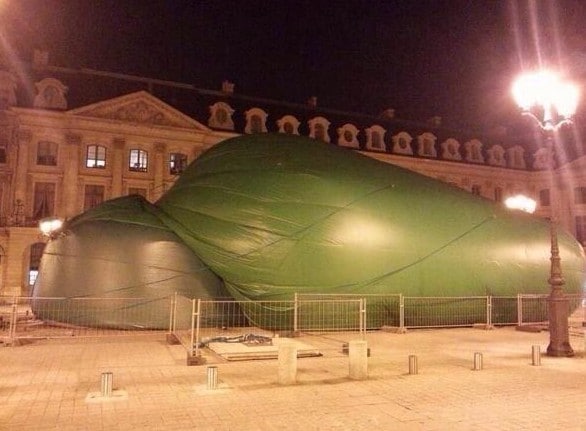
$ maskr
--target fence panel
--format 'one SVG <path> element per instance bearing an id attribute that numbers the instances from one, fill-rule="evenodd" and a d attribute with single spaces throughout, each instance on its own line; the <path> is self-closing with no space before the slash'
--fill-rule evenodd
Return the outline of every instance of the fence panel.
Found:
<path id="1" fill-rule="evenodd" d="M 400 327 L 402 322 L 401 313 L 401 294 L 296 294 L 296 299 L 301 302 L 306 301 L 354 301 L 364 299 L 365 303 L 365 311 L 366 317 L 364 323 L 366 330 L 380 329 L 384 327 Z"/>
<path id="2" fill-rule="evenodd" d="M 242 342 L 252 344 L 260 344 L 269 340 L 274 336 L 276 332 L 287 331 L 293 333 L 293 317 L 294 305 L 293 301 L 248 301 L 222 300 L 218 301 L 210 300 L 200 300 L 198 319 L 195 320 L 194 334 L 195 356 L 199 356 L 201 348 L 206 347 L 211 343 L 218 342 L 233 343 Z"/>
<path id="3" fill-rule="evenodd" d="M 404 297 L 405 308 L 404 309 L 405 327 L 410 328 L 448 327 L 471 326 L 475 324 L 483 324 L 487 325 L 490 319 L 487 318 L 487 297 L 484 296 L 480 297 Z"/>
<path id="4" fill-rule="evenodd" d="M 18 297 L 13 299 L 11 305 L 13 315 L 9 330 L 11 339 L 33 338 L 88 337 L 119 335 L 139 335 L 143 333 L 151 333 L 155 331 L 167 331 L 169 326 L 170 297 L 154 299 L 149 298 L 70 298 Z M 1 309 L 6 310 L 6 300 Z M 1 318 L 4 322 L 4 311 Z"/>
<path id="5" fill-rule="evenodd" d="M 171 316 L 171 324 L 170 333 L 174 335 L 177 340 L 181 343 L 190 355 L 192 355 L 194 346 L 193 340 L 194 336 L 194 326 L 195 300 L 179 295 L 175 295 L 173 305 Z"/>
<path id="6" fill-rule="evenodd" d="M 518 305 L 518 319 L 519 325 L 547 324 L 548 320 L 548 294 L 519 294 L 517 299 Z M 585 297 L 581 294 L 565 294 L 565 296 L 568 300 L 569 314 L 571 314 L 581 307 Z"/>
<path id="7" fill-rule="evenodd" d="M 491 312 L 490 316 L 492 325 L 518 325 L 518 301 L 516 296 L 500 297 L 493 296 L 491 299 Z"/>
<path id="8" fill-rule="evenodd" d="M 363 301 L 360 299 L 331 299 L 309 300 L 305 299 L 297 301 L 297 318 L 295 332 L 361 332 L 361 328 L 365 325 L 363 318 Z"/>

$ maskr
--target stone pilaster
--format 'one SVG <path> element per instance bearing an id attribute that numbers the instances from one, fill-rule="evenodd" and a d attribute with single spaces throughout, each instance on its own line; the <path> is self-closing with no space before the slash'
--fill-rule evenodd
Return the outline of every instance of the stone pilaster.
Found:
<path id="1" fill-rule="evenodd" d="M 114 198 L 121 196 L 123 194 L 122 185 L 123 174 L 124 170 L 125 156 L 126 142 L 124 138 L 114 138 L 113 143 L 112 177 L 112 192 L 111 197 Z"/>
<path id="2" fill-rule="evenodd" d="M 62 208 L 64 217 L 71 217 L 79 213 L 80 209 L 78 202 L 79 198 L 78 194 L 79 164 L 79 156 L 82 144 L 82 139 L 80 135 L 74 134 L 67 134 L 65 137 L 65 158 L 63 184 L 63 206 Z"/>
<path id="3" fill-rule="evenodd" d="M 17 133 L 17 162 L 15 167 L 14 184 L 14 202 L 20 200 L 27 203 L 26 196 L 27 177 L 29 166 L 29 151 L 32 145 L 32 132 L 27 129 L 19 129 Z"/>
<path id="4" fill-rule="evenodd" d="M 152 196 L 151 195 L 152 200 L 157 200 L 161 197 L 164 192 L 164 176 L 166 161 L 165 157 L 166 153 L 166 145 L 162 143 L 156 143 L 154 146 L 154 159 L 153 163 L 154 177 L 154 184 Z"/>

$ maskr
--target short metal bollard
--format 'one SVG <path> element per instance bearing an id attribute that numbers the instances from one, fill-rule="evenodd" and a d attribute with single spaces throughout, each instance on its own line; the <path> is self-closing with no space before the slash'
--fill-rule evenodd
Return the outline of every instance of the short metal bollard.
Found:
<path id="1" fill-rule="evenodd" d="M 474 366 L 473 370 L 477 371 L 483 369 L 483 357 L 482 353 L 478 352 L 475 352 L 474 355 Z"/>
<path id="2" fill-rule="evenodd" d="M 409 374 L 411 375 L 418 374 L 418 365 L 417 356 L 415 355 L 409 355 Z"/>
<path id="3" fill-rule="evenodd" d="M 101 374 L 101 396 L 104 397 L 110 397 L 112 396 L 113 386 L 113 373 L 111 372 L 105 372 Z"/>
<path id="4" fill-rule="evenodd" d="M 207 368 L 207 389 L 211 390 L 216 389 L 217 389 L 218 380 L 217 367 L 215 366 L 210 366 L 208 367 Z"/>
<path id="5" fill-rule="evenodd" d="M 540 346 L 538 345 L 533 345 L 532 348 L 532 364 L 533 366 L 537 366 L 541 365 L 541 359 Z"/>

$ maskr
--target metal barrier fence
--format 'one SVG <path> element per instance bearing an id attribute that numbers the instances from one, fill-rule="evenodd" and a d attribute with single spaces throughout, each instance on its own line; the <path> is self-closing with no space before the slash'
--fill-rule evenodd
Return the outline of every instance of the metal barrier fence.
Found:
<path id="1" fill-rule="evenodd" d="M 379 329 L 386 326 L 392 327 L 401 326 L 401 322 L 404 321 L 402 300 L 403 296 L 399 294 L 322 294 L 304 294 L 296 293 L 294 301 L 299 302 L 322 301 L 341 301 L 358 300 L 362 299 L 364 301 L 365 317 L 364 324 L 366 329 Z"/>
<path id="2" fill-rule="evenodd" d="M 499 325 L 519 325 L 546 324 L 548 319 L 548 307 L 547 302 L 549 295 L 545 294 L 520 294 L 506 297 L 494 296 L 458 297 L 408 297 L 401 294 L 347 294 L 343 295 L 335 294 L 297 294 L 295 300 L 318 300 L 362 298 L 365 302 L 366 318 L 365 325 L 368 330 L 376 330 L 385 327 L 395 327 L 400 329 L 415 328 L 450 327 L 465 327 L 479 324 L 488 326 Z M 565 294 L 569 301 L 570 311 L 580 306 L 584 298 L 582 294 Z"/>
<path id="3" fill-rule="evenodd" d="M 545 294 L 520 294 L 517 298 L 518 325 L 548 324 L 548 299 L 549 295 Z M 565 295 L 569 302 L 569 306 L 570 310 L 574 310 L 582 306 L 586 297 L 580 294 L 565 294 Z"/>
<path id="4" fill-rule="evenodd" d="M 91 337 L 117 335 L 139 335 L 156 331 L 167 332 L 170 324 L 171 298 L 167 297 L 155 299 L 151 298 L 83 298 L 29 297 L 1 297 L 0 302 L 0 334 L 5 342 L 13 345 L 17 339 L 38 338 Z"/>
<path id="5" fill-rule="evenodd" d="M 200 349 L 214 342 L 231 342 L 243 341 L 253 344 L 262 340 L 272 338 L 276 335 L 295 336 L 300 333 L 333 332 L 359 333 L 364 339 L 366 314 L 363 299 L 330 300 L 264 301 L 206 300 L 178 297 L 174 302 L 173 321 L 192 321 L 190 328 L 172 323 L 172 332 L 185 348 L 189 356 L 198 358 L 201 354 Z"/>
<path id="6" fill-rule="evenodd" d="M 508 297 L 407 297 L 400 294 L 386 295 L 371 294 L 359 295 L 319 294 L 298 294 L 293 301 L 237 301 L 230 299 L 212 300 L 190 299 L 177 295 L 155 299 L 127 298 L 62 298 L 0 297 L 0 336 L 3 341 L 14 344 L 14 340 L 30 338 L 87 337 L 152 333 L 156 331 L 171 333 L 185 348 L 190 356 L 199 356 L 199 349 L 215 338 L 240 337 L 254 333 L 264 336 L 279 334 L 320 333 L 358 333 L 363 339 L 365 330 L 377 330 L 385 327 L 412 328 L 445 327 L 482 325 L 516 325 L 547 324 L 548 295 L 521 294 Z M 584 298 L 579 294 L 567 294 L 572 311 L 580 306 Z"/>

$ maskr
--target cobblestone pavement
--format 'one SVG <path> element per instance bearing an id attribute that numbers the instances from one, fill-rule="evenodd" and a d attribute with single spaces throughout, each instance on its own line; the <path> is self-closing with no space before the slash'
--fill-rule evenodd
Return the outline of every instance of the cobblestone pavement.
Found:
<path id="1" fill-rule="evenodd" d="M 586 410 L 583 405 L 586 392 L 586 360 L 582 330 L 572 331 L 571 342 L 576 354 L 574 358 L 541 357 L 541 366 L 532 366 L 531 349 L 536 344 L 545 352 L 549 338 L 548 332 L 520 332 L 508 327 L 486 330 L 468 328 L 460 329 L 413 330 L 403 334 L 379 332 L 366 335 L 371 354 L 368 360 L 368 380 L 349 380 L 349 360 L 336 340 L 326 337 L 303 337 L 303 341 L 323 349 L 324 357 L 298 359 L 297 384 L 285 386 L 278 384 L 278 360 L 226 362 L 210 356 L 217 366 L 219 382 L 217 389 L 207 389 L 207 366 L 186 366 L 186 355 L 182 346 L 166 344 L 164 335 L 96 340 L 61 340 L 41 341 L 18 347 L 0 347 L 0 430 L 11 430 L 350 430 L 586 430 Z M 90 395 L 100 393 L 100 376 L 105 371 L 113 372 L 114 395 L 106 400 Z M 417 355 L 419 374 L 408 374 L 408 355 Z M 483 370 L 473 370 L 475 352 L 482 352 Z"/>

